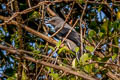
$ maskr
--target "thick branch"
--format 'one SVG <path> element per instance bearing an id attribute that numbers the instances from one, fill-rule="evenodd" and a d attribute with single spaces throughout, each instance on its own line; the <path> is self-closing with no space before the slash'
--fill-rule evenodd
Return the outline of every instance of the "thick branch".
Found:
<path id="1" fill-rule="evenodd" d="M 30 32 L 30 33 L 35 35 L 41 38 L 54 45 L 56 45 L 56 43 L 58 42 L 53 39 L 41 33 L 36 31 L 36 30 L 33 29 L 28 27 L 28 26 L 20 24 L 22 27 L 23 28 L 27 31 Z M 7 23 L 8 24 L 13 24 L 17 26 L 18 28 L 19 24 L 19 23 L 13 20 Z M 5 21 L 10 19 L 6 17 L 0 16 L 0 19 Z"/>
<path id="2" fill-rule="evenodd" d="M 43 34 L 32 29 L 26 26 L 23 26 L 24 29 L 29 32 L 45 40 L 50 43 L 55 45 L 55 44 L 58 42 L 53 39 L 47 36 L 43 35 Z"/>
<path id="3" fill-rule="evenodd" d="M 28 56 L 23 56 L 23 58 L 33 62 L 36 63 L 38 63 L 52 68 L 59 70 L 61 70 L 67 73 L 72 74 L 76 76 L 78 76 L 88 80 L 95 80 L 97 79 L 93 78 L 87 74 L 83 72 L 82 71 L 78 72 L 66 67 L 62 66 L 55 65 L 50 63 L 44 62 L 45 61 L 35 60 L 35 59 Z M 12 50 L 7 47 L 0 45 L 0 48 L 9 52 L 12 53 L 17 54 L 15 53 L 19 54 L 21 54 L 16 51 L 18 50 Z"/>

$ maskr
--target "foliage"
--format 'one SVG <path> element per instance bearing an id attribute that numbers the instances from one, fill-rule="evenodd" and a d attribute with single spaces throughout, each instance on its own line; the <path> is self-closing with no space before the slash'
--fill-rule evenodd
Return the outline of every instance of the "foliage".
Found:
<path id="1" fill-rule="evenodd" d="M 35 80 L 49 79 L 56 80 L 82 80 L 86 77 L 81 77 L 70 72 L 74 71 L 76 73 L 81 71 L 85 74 L 87 74 L 91 77 L 102 80 L 108 80 L 112 79 L 119 80 L 120 78 L 120 41 L 120 13 L 118 3 L 111 0 L 107 1 L 105 5 L 103 0 L 102 1 L 98 0 L 94 1 L 90 0 L 74 0 L 76 1 L 66 0 L 61 1 L 53 0 L 48 0 L 48 2 L 36 0 L 30 1 L 32 0 L 17 0 L 12 2 L 8 0 L 1 0 L 0 3 L 0 40 L 0 78 L 4 80 L 17 80 L 15 79 L 28 80 L 32 79 Z M 53 40 L 48 36 L 54 34 L 47 25 L 45 25 L 46 20 L 52 13 L 49 12 L 47 8 L 49 4 L 50 9 L 58 15 L 64 19 L 66 18 L 72 8 L 69 18 L 67 22 L 72 26 L 75 22 L 77 18 L 82 19 L 82 27 L 78 21 L 75 29 L 80 33 L 80 26 L 83 32 L 82 36 L 82 40 L 83 46 L 77 46 L 74 51 L 69 49 L 65 42 L 63 44 L 61 39 L 54 45 L 54 40 L 58 37 L 56 36 L 52 37 Z M 43 37 L 39 36 L 33 32 L 28 31 L 22 26 L 25 25 L 35 31 L 44 35 Z M 76 57 L 76 53 L 81 51 L 82 47 L 83 47 L 83 55 L 81 55 L 79 61 Z M 12 21 L 15 21 L 19 23 L 18 25 L 13 24 Z M 67 67 L 68 70 L 64 70 L 62 67 Z M 45 65 L 41 61 L 49 63 Z M 7 17 L 9 21 L 5 23 Z M 87 2 L 87 8 L 84 7 Z M 46 36 L 49 38 L 49 40 L 46 40 Z M 19 72 L 22 76 L 20 79 Z M 86 11 L 83 15 L 84 10 Z M 14 16 L 15 13 L 17 16 Z M 74 6 L 72 10 L 73 4 Z M 17 11 L 19 14 L 18 16 Z M 38 5 L 39 2 L 39 7 Z M 59 70 L 58 68 L 59 65 Z"/>

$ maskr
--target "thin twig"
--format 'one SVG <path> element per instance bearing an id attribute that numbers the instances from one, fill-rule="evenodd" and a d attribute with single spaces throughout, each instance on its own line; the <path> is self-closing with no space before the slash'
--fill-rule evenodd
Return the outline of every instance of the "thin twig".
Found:
<path id="1" fill-rule="evenodd" d="M 86 8 L 87 6 L 87 2 L 88 0 L 85 2 L 85 5 L 80 19 L 80 39 L 81 43 L 80 50 L 81 48 L 80 52 L 81 50 L 81 55 L 83 55 L 83 38 L 82 35 L 83 37 L 82 32 L 83 34 L 82 27 L 82 20 L 85 13 Z"/>
<path id="2" fill-rule="evenodd" d="M 31 8 L 31 4 L 30 0 L 27 0 L 29 8 Z"/>
<path id="3" fill-rule="evenodd" d="M 53 37 L 63 29 L 65 25 L 69 18 L 74 6 L 75 2 L 74 1 L 71 9 L 66 18 L 64 23 L 62 27 L 59 27 L 61 28 L 57 30 L 51 37 Z"/>
<path id="4" fill-rule="evenodd" d="M 101 40 L 97 45 L 92 53 L 94 53 L 97 48 L 98 48 L 100 44 L 103 40 Z"/>
<path id="5" fill-rule="evenodd" d="M 89 63 L 84 65 L 93 64 L 94 63 L 105 64 L 115 66 L 119 68 L 120 68 L 120 65 L 115 64 L 106 62 L 102 62 L 92 61 Z"/>
<path id="6" fill-rule="evenodd" d="M 35 63 L 41 64 L 52 68 L 64 71 L 64 72 L 78 76 L 88 80 L 96 80 L 96 79 L 83 72 L 82 71 L 78 72 L 67 67 L 55 65 L 44 61 L 34 59 L 34 58 L 27 56 L 23 56 L 24 59 L 31 61 Z M 21 53 L 19 53 L 15 50 L 12 50 L 4 46 L 0 45 L 0 48 L 9 52 L 12 53 L 17 54 L 15 53 L 19 54 Z"/>

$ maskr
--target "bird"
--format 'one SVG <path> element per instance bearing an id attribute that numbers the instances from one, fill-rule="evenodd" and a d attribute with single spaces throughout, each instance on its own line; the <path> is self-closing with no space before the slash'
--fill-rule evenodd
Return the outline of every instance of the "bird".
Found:
<path id="1" fill-rule="evenodd" d="M 58 16 L 54 16 L 56 17 L 52 17 L 50 20 L 49 19 L 47 23 L 48 23 L 54 26 L 55 27 L 55 31 L 59 30 L 63 25 L 65 26 L 63 27 L 62 29 L 57 35 L 61 37 L 65 37 L 69 31 L 72 27 L 67 23 L 66 24 L 65 21 L 63 19 Z M 74 29 L 73 28 L 71 32 L 68 36 L 67 39 L 71 40 L 72 41 L 78 46 L 80 46 L 80 36 L 78 32 Z M 65 23 L 65 25 L 64 24 Z"/>
<path id="2" fill-rule="evenodd" d="M 53 17 L 47 21 L 47 23 L 53 25 L 55 29 L 55 31 L 58 31 L 62 26 L 63 28 L 56 34 L 58 35 L 60 39 L 65 37 L 69 31 L 72 27 L 67 23 L 66 24 L 65 22 L 61 17 L 57 16 L 55 16 Z M 71 33 L 70 33 L 65 41 L 67 45 L 70 49 L 71 50 L 75 52 L 75 48 L 80 46 L 80 36 L 78 32 L 74 29 L 72 29 Z M 76 54 L 77 61 L 79 59 L 81 55 L 80 54 L 78 51 Z M 63 24 L 65 23 L 65 25 Z M 64 25 L 64 28 L 63 26 Z"/>

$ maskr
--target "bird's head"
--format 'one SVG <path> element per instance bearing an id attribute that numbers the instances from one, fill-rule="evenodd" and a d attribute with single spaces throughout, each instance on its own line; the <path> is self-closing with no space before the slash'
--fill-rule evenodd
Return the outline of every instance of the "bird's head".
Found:
<path id="1" fill-rule="evenodd" d="M 56 16 L 54 18 L 53 16 L 50 20 L 49 19 L 47 23 L 48 23 L 54 26 L 58 25 L 59 23 L 63 21 L 60 17 Z"/>

